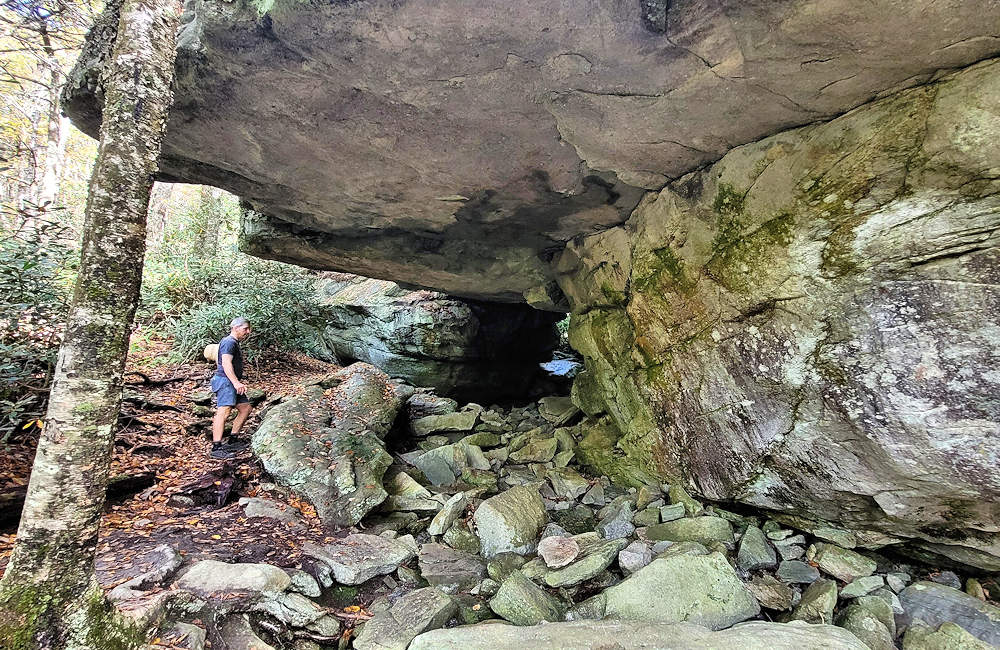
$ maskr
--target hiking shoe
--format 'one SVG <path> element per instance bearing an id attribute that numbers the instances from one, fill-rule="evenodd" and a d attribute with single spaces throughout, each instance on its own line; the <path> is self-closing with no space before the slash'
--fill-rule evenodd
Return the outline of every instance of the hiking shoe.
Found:
<path id="1" fill-rule="evenodd" d="M 221 446 L 213 446 L 210 452 L 210 457 L 214 459 L 231 459 L 235 457 L 236 453 L 220 445 Z"/>
<path id="2" fill-rule="evenodd" d="M 222 442 L 220 446 L 224 449 L 231 452 L 238 453 L 246 450 L 249 445 L 247 442 L 236 439 L 229 439 Z"/>

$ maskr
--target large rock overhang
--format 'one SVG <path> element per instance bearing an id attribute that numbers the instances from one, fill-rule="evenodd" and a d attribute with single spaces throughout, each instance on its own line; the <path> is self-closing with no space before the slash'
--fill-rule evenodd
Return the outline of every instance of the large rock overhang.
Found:
<path id="1" fill-rule="evenodd" d="M 646 191 L 716 160 L 732 148 L 802 124 L 826 120 L 877 97 L 932 80 L 936 74 L 1000 54 L 998 3 L 957 0 L 865 3 L 824 0 L 732 1 L 505 0 L 473 3 L 457 0 L 268 1 L 262 7 L 244 1 L 188 0 L 179 42 L 176 90 L 160 167 L 161 179 L 215 185 L 242 196 L 248 206 L 243 247 L 249 253 L 316 268 L 348 271 L 480 299 L 562 308 L 548 262 L 570 239 L 623 223 Z M 115 29 L 114 4 L 95 30 L 63 96 L 67 113 L 83 131 L 96 136 L 100 119 L 99 69 Z"/>

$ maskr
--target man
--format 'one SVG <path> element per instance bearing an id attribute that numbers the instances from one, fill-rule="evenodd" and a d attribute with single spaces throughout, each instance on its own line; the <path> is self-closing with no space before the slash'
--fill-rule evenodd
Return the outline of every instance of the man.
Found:
<path id="1" fill-rule="evenodd" d="M 246 444 L 234 441 L 222 442 L 226 422 L 234 406 L 237 412 L 232 428 L 232 438 L 236 437 L 240 432 L 251 411 L 251 405 L 246 395 L 247 387 L 243 382 L 243 358 L 239 342 L 246 339 L 252 333 L 249 321 L 243 317 L 237 317 L 232 321 L 230 334 L 219 342 L 217 356 L 217 370 L 211 381 L 211 390 L 215 393 L 217 409 L 212 426 L 213 441 L 210 457 L 218 459 L 229 459 L 246 448 Z"/>

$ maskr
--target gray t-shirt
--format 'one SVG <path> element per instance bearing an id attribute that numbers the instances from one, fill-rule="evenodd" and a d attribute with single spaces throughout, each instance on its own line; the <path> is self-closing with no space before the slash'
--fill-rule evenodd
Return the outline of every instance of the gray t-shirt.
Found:
<path id="1" fill-rule="evenodd" d="M 222 364 L 222 358 L 224 354 L 229 354 L 233 356 L 232 363 L 234 372 L 238 380 L 243 380 L 243 358 L 240 346 L 238 341 L 230 335 L 222 339 L 219 343 L 217 358 L 217 369 L 215 374 L 218 376 L 227 377 Z"/>

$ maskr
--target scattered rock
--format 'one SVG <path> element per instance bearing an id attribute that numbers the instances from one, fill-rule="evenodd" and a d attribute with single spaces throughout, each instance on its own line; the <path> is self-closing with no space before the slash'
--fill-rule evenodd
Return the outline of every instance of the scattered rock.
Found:
<path id="1" fill-rule="evenodd" d="M 905 612 L 902 623 L 907 624 L 918 619 L 931 626 L 938 626 L 944 623 L 955 623 L 978 639 L 994 645 L 1000 645 L 1000 608 L 984 602 L 957 589 L 929 581 L 919 581 L 907 587 L 899 594 Z"/>
<path id="2" fill-rule="evenodd" d="M 614 539 L 598 542 L 585 548 L 583 555 L 574 562 L 563 568 L 544 572 L 544 582 L 551 587 L 569 587 L 594 578 L 612 564 L 620 552 L 627 544 L 627 540 Z"/>
<path id="3" fill-rule="evenodd" d="M 486 574 L 485 564 L 478 556 L 442 545 L 430 543 L 422 545 L 418 556 L 421 576 L 431 585 L 439 587 L 450 593 L 457 590 L 466 591 L 478 584 Z"/>
<path id="4" fill-rule="evenodd" d="M 524 555 L 535 550 L 539 533 L 547 521 L 547 515 L 540 496 L 536 490 L 526 486 L 517 486 L 482 502 L 473 517 L 481 544 L 481 552 L 484 557 L 491 558 L 499 553 L 509 551 Z"/>
<path id="5" fill-rule="evenodd" d="M 883 586 L 884 582 L 883 577 L 879 575 L 874 575 L 856 579 L 841 590 L 840 597 L 846 599 L 854 598 L 866 595 Z"/>
<path id="6" fill-rule="evenodd" d="M 646 533 L 649 539 L 656 541 L 662 540 L 678 542 L 687 541 L 693 541 L 708 545 L 714 542 L 721 542 L 725 544 L 731 544 L 735 541 L 731 522 L 719 517 L 707 516 L 680 519 L 649 527 Z"/>
<path id="7" fill-rule="evenodd" d="M 827 624 L 832 622 L 834 610 L 837 603 L 838 595 L 836 581 L 825 579 L 818 579 L 809 586 L 803 594 L 799 603 L 793 611 L 790 620 L 798 620 L 814 624 Z"/>
<path id="8" fill-rule="evenodd" d="M 577 499 L 589 489 L 589 483 L 580 473 L 573 469 L 569 468 L 555 468 L 547 471 L 546 475 L 549 480 L 556 495 L 565 499 Z"/>
<path id="9" fill-rule="evenodd" d="M 784 582 L 788 583 L 811 584 L 821 577 L 819 571 L 814 567 L 804 562 L 795 560 L 783 561 L 779 566 L 777 573 L 777 577 Z"/>
<path id="10" fill-rule="evenodd" d="M 562 617 L 562 610 L 557 601 L 519 572 L 515 570 L 504 580 L 496 594 L 489 602 L 490 608 L 498 615 L 516 625 L 523 626 L 535 625 L 543 621 L 559 621 Z"/>
<path id="11" fill-rule="evenodd" d="M 632 503 L 626 500 L 620 503 L 609 512 L 600 522 L 597 527 L 598 532 L 606 539 L 621 539 L 630 536 L 635 531 L 635 527 L 632 522 L 633 516 Z"/>
<path id="12" fill-rule="evenodd" d="M 752 622 L 729 629 L 714 632 L 704 627 L 687 623 L 675 624 L 656 622 L 575 620 L 526 628 L 503 624 L 490 623 L 431 631 L 416 637 L 408 650 L 523 650 L 527 648 L 542 650 L 554 650 L 562 648 L 599 649 L 677 648 L 687 650 L 717 650 L 721 648 L 745 648 L 749 650 L 802 650 L 806 648 L 827 648 L 841 650 L 866 650 L 865 646 L 846 630 L 829 625 L 817 626 L 760 622 Z"/>
<path id="13" fill-rule="evenodd" d="M 978 639 L 959 626 L 953 623 L 943 623 L 936 629 L 918 620 L 908 627 L 903 639 L 903 650 L 990 650 L 996 647 Z"/>
<path id="14" fill-rule="evenodd" d="M 564 425 L 571 421 L 580 411 L 572 402 L 571 397 L 544 397 L 539 400 L 539 413 L 544 419 L 554 426 L 559 427 Z"/>
<path id="15" fill-rule="evenodd" d="M 671 504 L 682 504 L 688 517 L 693 517 L 700 514 L 704 509 L 701 503 L 692 498 L 682 486 L 675 484 L 673 485 L 668 485 L 663 488 L 668 494 Z"/>
<path id="16" fill-rule="evenodd" d="M 467 432 L 472 431 L 479 417 L 479 412 L 474 410 L 452 412 L 438 415 L 430 415 L 411 421 L 411 429 L 414 435 L 424 437 L 437 433 L 460 432 Z"/>
<path id="17" fill-rule="evenodd" d="M 941 584 L 957 589 L 962 589 L 962 580 L 952 571 L 940 571 L 930 575 L 929 580 L 936 583 Z"/>
<path id="18" fill-rule="evenodd" d="M 653 560 L 653 553 L 650 547 L 645 543 L 641 541 L 635 541 L 619 552 L 618 559 L 618 563 L 622 570 L 627 574 L 631 574 L 648 565 Z"/>
<path id="19" fill-rule="evenodd" d="M 598 482 L 593 485 L 585 494 L 582 499 L 583 504 L 594 505 L 602 508 L 606 503 L 604 488 L 602 484 Z"/>
<path id="20" fill-rule="evenodd" d="M 769 574 L 764 573 L 759 575 L 755 575 L 750 582 L 746 584 L 747 588 L 755 597 L 763 608 L 779 611 L 786 611 L 791 610 L 795 596 L 795 591 L 786 584 L 778 580 Z"/>
<path id="21" fill-rule="evenodd" d="M 230 564 L 212 560 L 203 560 L 190 567 L 176 582 L 177 587 L 204 596 L 236 592 L 246 592 L 257 595 L 268 592 L 282 592 L 291 585 L 291 579 L 286 572 L 277 567 L 265 564 L 244 563 L 240 564 Z"/>
<path id="22" fill-rule="evenodd" d="M 856 602 L 848 606 L 837 618 L 837 624 L 852 633 L 872 650 L 895 650 L 896 646 L 893 641 L 893 636 L 884 624 L 870 611 Z"/>
<path id="23" fill-rule="evenodd" d="M 528 443 L 516 451 L 510 453 L 510 461 L 517 463 L 529 463 L 533 462 L 544 463 L 552 460 L 555 455 L 557 447 L 557 441 L 553 438 L 546 438 L 548 439 L 535 440 Z"/>
<path id="24" fill-rule="evenodd" d="M 760 610 L 756 600 L 739 579 L 723 555 L 712 553 L 704 556 L 682 555 L 657 559 L 621 583 L 606 590 L 606 614 L 612 618 L 663 622 L 667 623 L 686 621 L 714 629 L 723 629 L 757 615 Z"/>
<path id="25" fill-rule="evenodd" d="M 773 568 L 777 562 L 775 551 L 768 542 L 763 532 L 755 526 L 749 526 L 744 534 L 740 542 L 737 560 L 737 566 L 744 571 L 748 571 L 765 568 Z"/>
<path id="26" fill-rule="evenodd" d="M 415 392 L 407 401 L 407 413 L 410 420 L 415 420 L 426 416 L 435 415 L 442 415 L 455 412 L 458 407 L 458 403 L 453 399 L 444 397 L 440 397 L 432 393 L 422 392 Z"/>
<path id="27" fill-rule="evenodd" d="M 815 560 L 820 570 L 841 580 L 849 583 L 860 577 L 870 576 L 875 570 L 877 566 L 876 562 L 865 557 L 856 552 L 831 544 L 822 544 L 816 544 L 816 553 Z"/>
<path id="28" fill-rule="evenodd" d="M 542 557 L 547 567 L 552 568 L 559 568 L 567 565 L 577 558 L 580 552 L 579 544 L 571 537 L 566 537 L 554 535 L 548 536 L 543 536 L 538 545 L 538 555 Z"/>
<path id="29" fill-rule="evenodd" d="M 417 635 L 429 630 L 440 628 L 455 614 L 457 607 L 453 599 L 434 588 L 429 587 L 411 592 L 397 599 L 390 608 L 377 614 L 367 622 L 353 643 L 355 650 L 405 650 Z"/>
<path id="30" fill-rule="evenodd" d="M 660 506 L 660 520 L 665 523 L 684 518 L 686 511 L 685 507 L 683 503 L 677 503 L 675 504 Z"/>
<path id="31" fill-rule="evenodd" d="M 460 492 L 452 496 L 435 516 L 430 523 L 427 529 L 428 534 L 436 536 L 442 535 L 451 527 L 464 511 L 466 506 L 467 500 L 465 493 Z"/>
<path id="32" fill-rule="evenodd" d="M 274 650 L 276 649 L 258 637 L 251 627 L 246 614 L 237 614 L 229 617 L 220 627 L 219 634 L 228 650 Z"/>
<path id="33" fill-rule="evenodd" d="M 376 576 L 390 573 L 396 570 L 400 565 L 416 556 L 416 549 L 412 537 L 406 536 L 395 539 L 389 539 L 380 536 L 364 534 L 352 534 L 334 543 L 322 546 L 311 543 L 303 544 L 302 553 L 325 563 L 330 569 L 337 582 L 346 585 L 354 585 L 362 583 Z"/>

